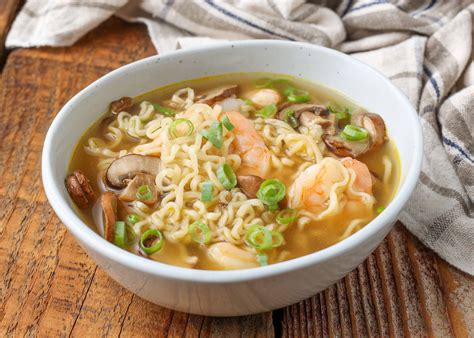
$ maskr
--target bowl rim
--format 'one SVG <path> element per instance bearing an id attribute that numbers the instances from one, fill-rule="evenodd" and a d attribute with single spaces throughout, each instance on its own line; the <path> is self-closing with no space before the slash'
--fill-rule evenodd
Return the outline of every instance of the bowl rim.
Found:
<path id="1" fill-rule="evenodd" d="M 305 268 L 339 256 L 362 244 L 369 238 L 384 228 L 389 221 L 397 217 L 416 186 L 421 169 L 423 145 L 421 126 L 417 113 L 405 95 L 393 83 L 374 68 L 350 56 L 335 50 L 307 43 L 276 40 L 241 40 L 184 49 L 149 57 L 127 64 L 108 73 L 83 89 L 65 104 L 54 119 L 47 133 L 43 147 L 42 162 L 42 177 L 45 193 L 53 209 L 66 227 L 73 235 L 111 261 L 116 262 L 128 268 L 165 279 L 187 281 L 202 283 L 232 283 L 267 278 Z M 286 261 L 258 268 L 220 271 L 192 269 L 170 265 L 147 259 L 119 248 L 107 241 L 87 226 L 80 218 L 66 200 L 62 197 L 53 174 L 54 170 L 51 161 L 51 154 L 54 150 L 53 138 L 56 133 L 66 119 L 71 109 L 87 95 L 107 80 L 123 72 L 133 72 L 136 67 L 146 67 L 151 66 L 158 60 L 164 60 L 200 52 L 209 53 L 213 51 L 231 47 L 236 49 L 242 47 L 263 45 L 267 47 L 280 46 L 292 48 L 300 47 L 320 53 L 329 54 L 337 62 L 342 59 L 347 62 L 372 72 L 374 76 L 379 78 L 391 89 L 397 100 L 401 100 L 409 108 L 406 113 L 415 132 L 413 136 L 414 151 L 411 165 L 406 175 L 405 181 L 389 205 L 382 213 L 353 235 L 329 247 L 310 254 Z"/>

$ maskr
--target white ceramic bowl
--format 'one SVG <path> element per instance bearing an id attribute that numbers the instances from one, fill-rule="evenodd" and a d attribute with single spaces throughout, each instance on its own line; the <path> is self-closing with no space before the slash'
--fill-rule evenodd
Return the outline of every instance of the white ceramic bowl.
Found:
<path id="1" fill-rule="evenodd" d="M 283 307 L 309 297 L 333 284 L 361 263 L 379 244 L 389 231 L 413 190 L 419 175 L 422 156 L 422 135 L 417 115 L 407 99 L 391 82 L 369 66 L 337 51 L 303 43 L 263 40 L 230 43 L 173 52 L 166 55 L 149 57 L 120 68 L 101 78 L 80 92 L 61 109 L 48 131 L 43 151 L 42 164 L 43 182 L 47 196 L 55 212 L 84 249 L 114 280 L 141 297 L 162 306 L 185 312 L 205 315 L 228 316 L 251 314 Z M 391 138 L 396 142 L 400 155 L 402 170 L 401 184 L 397 195 L 383 213 L 354 235 L 324 250 L 292 260 L 260 268 L 232 271 L 209 271 L 188 269 L 162 264 L 127 252 L 109 243 L 88 227 L 75 213 L 64 185 L 64 181 L 73 149 L 84 131 L 106 111 L 109 103 L 121 96 L 134 96 L 170 83 L 216 74 L 257 71 L 289 74 L 327 85 L 340 91 L 371 111 L 381 114 L 386 122 Z"/>

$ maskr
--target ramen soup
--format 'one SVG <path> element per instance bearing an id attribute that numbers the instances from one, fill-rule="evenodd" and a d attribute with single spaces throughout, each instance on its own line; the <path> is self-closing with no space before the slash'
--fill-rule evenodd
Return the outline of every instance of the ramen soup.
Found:
<path id="1" fill-rule="evenodd" d="M 86 132 L 79 142 L 72 158 L 66 186 L 84 221 L 110 242 L 126 250 L 156 261 L 183 267 L 214 270 L 251 268 L 277 263 L 324 249 L 342 240 L 362 228 L 384 210 L 397 190 L 400 167 L 395 144 L 389 139 L 382 117 L 359 106 L 336 91 L 292 77 L 265 73 L 247 73 L 225 75 L 182 82 L 158 89 L 134 98 L 123 97 L 111 103 L 109 111 Z"/>

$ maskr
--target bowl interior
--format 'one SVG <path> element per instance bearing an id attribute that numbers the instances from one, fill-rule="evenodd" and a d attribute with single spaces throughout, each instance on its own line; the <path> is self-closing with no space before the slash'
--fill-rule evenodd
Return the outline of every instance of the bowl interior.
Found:
<path id="1" fill-rule="evenodd" d="M 92 84 L 77 95 L 65 105 L 53 123 L 45 143 L 43 162 L 44 175 L 51 178 L 49 184 L 45 184 L 48 195 L 62 202 L 52 203 L 56 210 L 71 203 L 63 183 L 74 147 L 85 130 L 102 115 L 110 102 L 122 96 L 135 96 L 164 85 L 176 82 L 205 76 L 241 72 L 267 72 L 288 74 L 322 84 L 339 91 L 366 108 L 383 116 L 391 138 L 395 141 L 400 155 L 402 176 L 398 194 L 393 213 L 398 213 L 409 196 L 418 176 L 421 158 L 421 132 L 416 114 L 407 99 L 386 79 L 371 68 L 354 59 L 336 51 L 306 44 L 276 41 L 246 41 L 196 49 L 183 50 L 163 56 L 156 56 L 128 65 L 110 73 Z"/>

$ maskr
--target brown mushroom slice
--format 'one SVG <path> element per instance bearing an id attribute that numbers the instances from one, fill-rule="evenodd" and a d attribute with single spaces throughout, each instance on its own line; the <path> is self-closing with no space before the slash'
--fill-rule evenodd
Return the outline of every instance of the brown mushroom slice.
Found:
<path id="1" fill-rule="evenodd" d="M 355 158 L 361 155 L 366 152 L 370 149 L 370 143 L 368 140 L 362 141 L 348 141 L 337 135 L 323 135 L 322 138 L 324 142 L 330 151 L 336 155 L 340 157 L 350 157 Z"/>
<path id="2" fill-rule="evenodd" d="M 228 85 L 220 87 L 219 87 L 208 92 L 203 94 L 202 97 L 196 102 L 199 103 L 206 104 L 211 106 L 218 102 L 223 100 L 233 95 L 237 95 L 239 91 L 239 86 L 237 85 Z"/>
<path id="3" fill-rule="evenodd" d="M 248 198 L 252 199 L 256 198 L 257 191 L 258 191 L 263 180 L 261 177 L 253 175 L 244 175 L 240 176 L 237 176 L 238 187 L 239 187 Z"/>
<path id="4" fill-rule="evenodd" d="M 279 119 L 285 121 L 286 117 L 286 113 L 289 111 L 293 111 L 297 119 L 304 112 L 309 112 L 319 116 L 326 116 L 330 114 L 326 107 L 321 105 L 310 103 L 291 103 L 287 102 L 279 106 L 277 117 Z"/>
<path id="5" fill-rule="evenodd" d="M 88 208 L 92 204 L 95 199 L 95 195 L 92 189 L 89 179 L 79 170 L 75 170 L 69 175 L 67 177 L 65 181 L 66 188 L 69 194 L 78 207 L 82 209 Z"/>
<path id="6" fill-rule="evenodd" d="M 104 192 L 101 197 L 101 205 L 103 213 L 104 219 L 104 238 L 110 242 L 114 243 L 115 233 L 115 228 L 117 209 L 117 197 L 114 193 L 110 192 Z"/>
<path id="7" fill-rule="evenodd" d="M 115 114 L 117 114 L 123 111 L 124 111 L 128 112 L 129 110 L 133 105 L 133 99 L 125 96 L 117 100 L 110 103 L 110 111 Z"/>
<path id="8" fill-rule="evenodd" d="M 139 200 L 149 206 L 153 206 L 158 200 L 158 194 L 157 189 L 155 183 L 155 176 L 144 174 L 139 173 L 128 183 L 127 187 L 123 190 L 119 196 L 119 199 L 124 202 L 131 202 L 137 200 Z M 143 199 L 138 199 L 137 195 L 138 189 L 142 186 L 148 186 L 151 193 L 151 198 Z"/>
<path id="9" fill-rule="evenodd" d="M 380 115 L 372 113 L 364 112 L 354 113 L 351 119 L 351 123 L 359 127 L 361 127 L 367 130 L 369 134 L 372 147 L 372 149 L 377 147 L 384 143 L 385 139 L 386 129 L 384 121 Z"/>
<path id="10" fill-rule="evenodd" d="M 106 179 L 108 184 L 116 188 L 123 188 L 127 186 L 129 181 L 133 179 L 139 173 L 155 176 L 159 173 L 161 166 L 161 162 L 160 158 L 135 154 L 129 154 L 117 159 L 113 162 L 111 164 L 107 170 L 106 175 Z"/>

